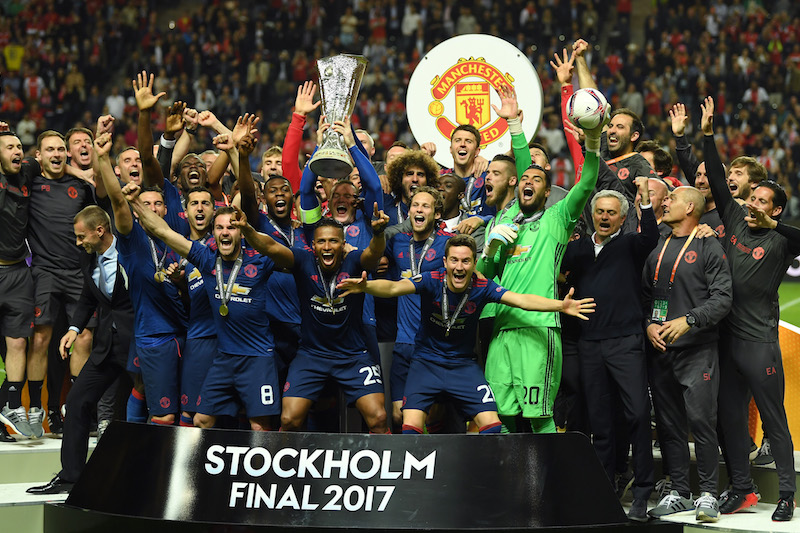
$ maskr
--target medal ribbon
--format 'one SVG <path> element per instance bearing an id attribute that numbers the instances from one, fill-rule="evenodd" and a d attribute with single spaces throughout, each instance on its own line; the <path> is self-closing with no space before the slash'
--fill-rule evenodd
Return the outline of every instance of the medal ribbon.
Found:
<path id="1" fill-rule="evenodd" d="M 274 220 L 270 215 L 267 215 L 268 220 L 275 229 L 288 244 L 291 249 L 294 244 L 294 237 L 295 237 L 293 229 L 290 228 L 288 236 L 282 229 Z"/>
<path id="2" fill-rule="evenodd" d="M 412 239 L 409 245 L 409 260 L 410 258 L 412 277 L 416 276 L 420 273 L 422 264 L 427 253 L 433 243 L 436 235 L 432 232 L 425 242 L 418 261 L 417 260 L 415 252 L 415 241 Z"/>
<path id="3" fill-rule="evenodd" d="M 332 309 L 333 307 L 334 295 L 336 287 L 339 271 L 334 275 L 329 283 L 326 283 L 321 267 L 317 259 L 317 268 L 320 280 L 322 286 L 327 300 Z"/>
<path id="4" fill-rule="evenodd" d="M 155 243 L 152 238 L 148 236 L 148 240 L 150 248 L 152 260 L 155 268 L 155 272 L 163 271 L 166 258 L 169 248 L 165 247 L 163 255 L 159 260 L 157 250 Z"/>
<path id="5" fill-rule="evenodd" d="M 445 336 L 449 336 L 450 330 L 468 300 L 470 290 L 471 290 L 472 281 L 471 279 L 460 301 L 457 306 L 453 315 L 449 317 L 449 301 L 447 293 L 447 277 L 445 276 L 442 287 L 442 313 L 443 319 L 446 325 L 446 329 Z"/>
<path id="6" fill-rule="evenodd" d="M 238 257 L 237 257 L 231 270 L 227 284 L 224 283 L 223 272 L 222 257 L 217 254 L 215 267 L 216 269 L 217 293 L 219 294 L 222 305 L 227 305 L 232 293 L 236 278 L 237 277 L 243 261 L 241 251 Z"/>

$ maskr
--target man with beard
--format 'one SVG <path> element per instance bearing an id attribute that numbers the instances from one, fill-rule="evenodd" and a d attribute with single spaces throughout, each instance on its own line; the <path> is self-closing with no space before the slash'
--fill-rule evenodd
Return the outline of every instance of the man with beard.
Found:
<path id="1" fill-rule="evenodd" d="M 451 234 L 437 228 L 437 224 L 441 217 L 443 207 L 441 194 L 430 186 L 417 187 L 412 195 L 408 214 L 411 230 L 398 233 L 388 240 L 385 255 L 389 260 L 390 272 L 394 273 L 394 279 L 410 279 L 421 273 L 438 269 L 440 259 L 444 257 L 444 248 Z M 392 363 L 390 377 L 390 386 L 393 409 L 392 418 L 398 428 L 402 423 L 402 405 L 407 375 L 420 322 L 420 300 L 418 295 L 406 295 L 398 299 L 397 324 L 397 335 L 392 355 Z M 463 183 L 458 177 L 454 179 Z"/>
<path id="2" fill-rule="evenodd" d="M 700 223 L 706 224 L 714 230 L 723 243 L 725 236 L 725 229 L 718 211 L 708 182 L 705 162 L 699 162 L 693 151 L 692 147 L 685 135 L 685 129 L 689 119 L 685 109 L 685 105 L 677 102 L 669 112 L 672 130 L 676 143 L 676 148 L 679 164 L 690 185 L 695 186 L 704 196 L 706 200 L 706 211 L 701 218 Z"/>
<path id="3" fill-rule="evenodd" d="M 89 183 L 66 174 L 67 164 L 67 151 L 64 137 L 58 132 L 48 130 L 38 135 L 36 156 L 42 168 L 42 174 L 34 178 L 31 190 L 29 229 L 28 241 L 32 252 L 31 272 L 34 282 L 34 332 L 28 355 L 27 369 L 30 403 L 29 418 L 34 437 L 42 437 L 44 412 L 41 402 L 41 390 L 48 366 L 48 349 L 62 304 L 70 321 L 76 310 L 82 289 L 80 270 L 79 252 L 74 245 L 75 239 L 72 226 L 73 217 L 85 207 L 94 203 L 94 191 Z M 91 330 L 86 329 L 78 336 L 70 362 L 70 370 L 73 377 L 78 375 L 91 350 L 92 338 Z M 56 389 L 59 395 L 56 409 L 60 409 L 60 386 Z M 50 413 L 51 419 L 56 420 L 57 413 Z M 93 327 L 96 321 L 90 320 L 89 326 Z M 59 330 L 58 337 L 64 332 Z"/>
<path id="4" fill-rule="evenodd" d="M 348 245 L 352 246 L 358 251 L 364 250 L 369 246 L 373 236 L 371 222 L 363 210 L 358 208 L 359 192 L 351 181 L 346 179 L 335 182 L 328 197 L 328 209 L 331 217 L 343 226 Z M 364 152 L 357 147 L 349 119 L 344 122 L 337 122 L 333 124 L 321 123 L 318 140 L 322 139 L 322 133 L 329 128 L 342 135 L 361 177 L 364 197 L 363 205 L 370 210 L 376 205 L 379 211 L 383 211 L 383 195 L 379 178 Z M 308 164 L 303 171 L 300 185 L 301 205 L 301 221 L 309 228 L 323 217 L 319 200 L 314 190 L 317 178 Z M 380 360 L 375 318 L 374 299 L 370 296 L 365 299 L 363 306 L 368 346 L 376 361 Z M 306 239 L 309 243 L 313 239 L 310 229 L 305 230 Z"/>
<path id="5" fill-rule="evenodd" d="M 488 278 L 498 277 L 503 286 L 515 292 L 557 297 L 556 281 L 564 251 L 577 221 L 596 184 L 601 133 L 604 123 L 586 132 L 586 156 L 581 179 L 563 200 L 545 210 L 550 184 L 549 173 L 534 163 L 519 178 L 517 196 L 518 213 L 514 215 L 507 211 L 487 234 L 484 252 L 476 267 Z M 506 307 L 497 309 L 494 328 L 495 336 L 489 347 L 486 368 L 487 379 L 498 400 L 498 412 L 509 431 L 516 431 L 514 417 L 519 414 L 529 419 L 534 433 L 554 432 L 553 405 L 560 381 L 561 364 L 560 322 L 557 313 L 526 313 Z"/>
<path id="6" fill-rule="evenodd" d="M 473 337 L 467 333 L 475 330 L 480 312 L 487 301 L 501 303 L 530 311 L 560 311 L 584 318 L 583 312 L 592 312 L 591 299 L 577 301 L 571 300 L 571 293 L 563 302 L 535 295 L 519 294 L 508 291 L 492 281 L 477 277 L 475 270 L 476 247 L 471 235 L 458 235 L 447 241 L 444 251 L 444 267 L 395 282 L 384 280 L 367 281 L 366 271 L 360 278 L 345 279 L 336 287 L 345 291 L 344 295 L 366 292 L 383 297 L 405 297 L 416 294 L 420 295 L 421 311 L 418 318 L 420 326 L 409 370 L 403 402 L 403 434 L 422 434 L 427 412 L 437 397 L 444 394 L 454 399 L 464 419 L 474 420 L 481 434 L 500 433 L 501 428 L 493 393 L 473 355 Z"/>
<path id="7" fill-rule="evenodd" d="M 274 355 L 274 346 L 269 329 L 269 321 L 264 312 L 266 301 L 266 282 L 277 264 L 288 266 L 290 258 L 282 249 L 271 253 L 276 262 L 252 249 L 242 247 L 242 230 L 235 224 L 237 208 L 223 207 L 216 211 L 212 222 L 214 246 L 205 246 L 197 241 L 190 241 L 171 229 L 162 218 L 157 216 L 145 205 L 138 188 L 129 184 L 123 192 L 140 218 L 142 225 L 184 257 L 202 273 L 207 298 L 211 305 L 218 337 L 218 352 L 206 376 L 197 401 L 194 425 L 205 428 L 214 427 L 219 416 L 236 416 L 242 403 L 253 431 L 266 431 L 270 429 L 269 417 L 280 413 L 278 376 Z"/>
<path id="8" fill-rule="evenodd" d="M 302 228 L 293 228 L 291 216 L 293 194 L 289 180 L 278 173 L 265 176 L 264 191 L 267 213 L 261 213 L 258 207 L 257 189 L 250 170 L 248 160 L 250 143 L 243 143 L 237 138 L 239 165 L 240 172 L 238 178 L 242 210 L 259 232 L 269 235 L 278 242 L 290 248 L 308 248 L 306 238 Z M 267 282 L 266 312 L 269 316 L 270 326 L 274 340 L 281 385 L 285 376 L 285 370 L 295 355 L 299 341 L 301 320 L 298 297 L 294 279 L 290 271 L 276 268 Z"/>
<path id="9" fill-rule="evenodd" d="M 34 327 L 34 288 L 30 270 L 25 261 L 28 251 L 25 241 L 28 229 L 30 196 L 33 180 L 42 170 L 34 159 L 23 160 L 23 147 L 18 137 L 9 131 L 7 123 L 0 123 L 0 226 L 3 230 L 0 234 L 0 332 L 5 337 L 6 349 L 5 367 L 8 387 L 8 401 L 0 413 L 0 420 L 25 437 L 31 437 L 33 433 L 21 397 L 25 380 L 27 339 L 32 336 Z M 5 441 L 12 439 L 3 428 L 1 438 Z"/>
<path id="10" fill-rule="evenodd" d="M 371 433 L 388 433 L 381 370 L 366 345 L 362 310 L 364 297 L 360 295 L 343 296 L 337 293 L 336 285 L 338 281 L 376 267 L 385 247 L 384 230 L 389 218 L 374 205 L 374 217 L 371 224 L 373 236 L 367 248 L 344 254 L 345 233 L 340 223 L 334 218 L 321 218 L 313 230 L 312 250 L 285 247 L 267 235 L 255 231 L 245 220 L 238 222 L 248 243 L 257 249 L 274 257 L 288 255 L 289 261 L 277 263 L 282 267 L 291 269 L 297 285 L 303 324 L 299 349 L 290 366 L 283 394 L 281 417 L 281 431 L 296 431 L 301 429 L 311 407 L 328 379 L 332 378 L 342 386 L 348 403 L 353 403 L 361 413 Z"/>
<path id="11" fill-rule="evenodd" d="M 458 126 L 452 131 L 450 142 L 450 152 L 453 158 L 453 168 L 442 170 L 440 175 L 453 174 L 465 181 L 466 187 L 464 202 L 464 210 L 471 215 L 477 215 L 482 217 L 493 216 L 496 212 L 490 207 L 486 206 L 485 201 L 486 194 L 484 186 L 485 181 L 485 171 L 478 172 L 479 166 L 475 161 L 480 151 L 480 132 L 470 124 L 463 124 Z"/>
<path id="12" fill-rule="evenodd" d="M 390 218 L 390 226 L 404 222 L 408 216 L 408 210 L 413 192 L 420 186 L 437 187 L 439 179 L 439 167 L 431 157 L 421 150 L 404 150 L 401 154 L 392 159 L 386 166 L 387 176 L 392 193 L 391 197 L 393 203 L 385 203 L 385 210 Z"/>
<path id="13" fill-rule="evenodd" d="M 147 404 L 153 424 L 172 425 L 179 410 L 178 363 L 185 336 L 186 313 L 180 293 L 177 287 L 166 273 L 166 269 L 171 263 L 179 261 L 179 257 L 160 240 L 147 233 L 133 218 L 130 208 L 124 198 L 119 183 L 113 173 L 108 156 L 111 140 L 107 133 L 95 139 L 95 152 L 98 158 L 98 166 L 113 208 L 120 262 L 128 275 L 135 314 L 134 332 L 136 356 L 133 361 L 134 366 L 141 370 Z M 141 203 L 162 219 L 168 214 L 163 195 L 159 189 L 146 189 L 139 196 Z"/>
<path id="14" fill-rule="evenodd" d="M 794 447 L 787 422 L 784 401 L 785 378 L 778 336 L 779 303 L 778 288 L 786 270 L 800 251 L 800 236 L 797 230 L 779 222 L 787 201 L 786 193 L 780 185 L 770 181 L 763 181 L 751 191 L 750 197 L 744 206 L 738 205 L 734 196 L 750 184 L 742 177 L 760 172 L 735 164 L 743 158 L 733 159 L 726 188 L 724 172 L 715 143 L 713 125 L 714 101 L 709 97 L 704 101 L 701 125 L 705 136 L 703 149 L 706 159 L 709 183 L 728 236 L 723 242 L 733 279 L 733 305 L 723 324 L 720 345 L 720 369 L 719 414 L 731 472 L 733 492 L 719 508 L 726 515 L 758 504 L 749 469 L 748 407 L 751 394 L 761 415 L 775 462 L 778 476 L 779 500 L 772 517 L 775 522 L 792 520 L 795 504 L 796 483 L 793 451 Z"/>

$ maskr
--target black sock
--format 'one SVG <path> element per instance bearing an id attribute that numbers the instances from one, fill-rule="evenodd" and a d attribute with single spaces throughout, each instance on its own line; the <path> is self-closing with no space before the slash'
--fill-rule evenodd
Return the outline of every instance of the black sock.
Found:
<path id="1" fill-rule="evenodd" d="M 36 407 L 41 408 L 41 393 L 43 386 L 44 381 L 35 381 L 29 380 L 28 383 L 29 389 L 30 407 Z"/>
<path id="2" fill-rule="evenodd" d="M 780 491 L 779 494 L 780 499 L 787 500 L 791 500 L 794 496 L 794 492 L 784 491 Z"/>
<path id="3" fill-rule="evenodd" d="M 22 381 L 18 382 L 9 382 L 8 395 L 8 404 L 10 409 L 16 409 L 22 405 L 21 400 L 21 395 L 24 384 Z"/>

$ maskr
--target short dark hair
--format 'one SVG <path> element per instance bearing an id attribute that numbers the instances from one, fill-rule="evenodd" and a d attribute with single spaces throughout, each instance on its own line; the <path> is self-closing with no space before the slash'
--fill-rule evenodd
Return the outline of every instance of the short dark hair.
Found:
<path id="1" fill-rule="evenodd" d="M 748 156 L 739 156 L 732 160 L 729 168 L 744 167 L 748 173 L 748 178 L 751 183 L 757 183 L 766 180 L 768 175 L 765 166 L 752 157 Z"/>
<path id="2" fill-rule="evenodd" d="M 186 196 L 187 202 L 190 195 L 194 193 L 204 193 L 208 194 L 211 199 L 212 203 L 214 202 L 214 196 L 210 190 L 203 186 L 194 186 L 186 192 Z"/>
<path id="3" fill-rule="evenodd" d="M 550 155 L 546 147 L 542 144 L 533 140 L 528 144 L 528 149 L 534 148 L 538 149 L 542 151 L 548 163 L 550 163 L 551 159 Z"/>
<path id="4" fill-rule="evenodd" d="M 155 192 L 162 196 L 162 202 L 165 199 L 163 190 L 160 187 L 156 186 L 149 186 L 147 187 L 143 187 L 140 192 L 140 194 L 148 192 Z"/>
<path id="5" fill-rule="evenodd" d="M 539 170 L 543 172 L 545 176 L 546 187 L 551 189 L 551 179 L 550 175 L 548 171 L 537 164 L 536 163 L 532 163 L 526 170 L 532 169 Z"/>
<path id="6" fill-rule="evenodd" d="M 291 189 L 291 183 L 288 178 L 282 175 L 278 174 L 270 174 L 264 182 L 264 187 L 271 181 L 274 179 L 279 179 L 284 181 L 289 184 L 289 185 Z"/>
<path id="7" fill-rule="evenodd" d="M 445 245 L 445 257 L 448 256 L 450 248 L 454 246 L 465 246 L 471 249 L 473 259 L 475 259 L 477 255 L 477 246 L 475 240 L 471 235 L 465 234 L 458 234 L 448 239 Z"/>
<path id="8" fill-rule="evenodd" d="M 474 135 L 476 139 L 476 143 L 480 146 L 481 136 L 479 130 L 474 126 L 470 124 L 459 124 L 453 131 L 450 138 L 452 141 L 452 139 L 458 131 L 465 131 L 470 133 Z"/>
<path id="9" fill-rule="evenodd" d="M 315 224 L 314 229 L 314 238 L 316 235 L 316 231 L 321 228 L 329 227 L 338 229 L 344 236 L 344 226 L 339 222 L 332 218 L 328 217 L 324 217 Z"/>
<path id="10" fill-rule="evenodd" d="M 754 190 L 760 187 L 765 187 L 773 191 L 773 197 L 772 199 L 773 207 L 782 207 L 782 212 L 775 217 L 776 220 L 781 218 L 782 215 L 787 203 L 787 195 L 784 188 L 779 184 L 772 180 L 763 180 L 753 187 Z"/>
<path id="11" fill-rule="evenodd" d="M 504 154 L 498 154 L 493 157 L 492 162 L 502 162 L 507 164 L 511 166 L 511 173 L 513 177 L 516 177 L 517 172 L 516 171 L 516 162 L 514 158 L 508 155 Z"/>
<path id="12" fill-rule="evenodd" d="M 231 206 L 224 206 L 219 208 L 215 211 L 211 221 L 211 226 L 213 227 L 215 223 L 217 217 L 221 215 L 231 215 L 235 213 L 236 209 Z"/>
<path id="13" fill-rule="evenodd" d="M 672 173 L 673 161 L 671 154 L 665 150 L 654 140 L 647 140 L 639 143 L 636 148 L 637 152 L 653 152 L 654 169 L 659 176 L 668 176 Z"/>

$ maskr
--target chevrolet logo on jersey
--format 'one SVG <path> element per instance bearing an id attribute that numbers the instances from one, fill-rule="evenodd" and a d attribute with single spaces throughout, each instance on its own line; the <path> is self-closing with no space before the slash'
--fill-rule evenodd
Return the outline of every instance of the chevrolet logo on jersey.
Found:
<path id="1" fill-rule="evenodd" d="M 509 249 L 507 253 L 509 257 L 518 257 L 530 251 L 531 247 L 530 245 L 515 245 L 514 247 Z"/>
<path id="2" fill-rule="evenodd" d="M 432 313 L 430 316 L 430 321 L 437 326 L 447 330 L 447 325 L 441 313 Z M 458 317 L 455 321 L 453 325 L 450 329 L 452 330 L 450 331 L 464 329 L 465 325 L 464 323 L 466 319 Z"/>
<path id="3" fill-rule="evenodd" d="M 232 289 L 232 294 L 237 295 L 249 295 L 251 291 L 251 288 L 247 287 L 240 286 L 240 285 L 235 283 Z"/>
<path id="4" fill-rule="evenodd" d="M 329 301 L 327 297 L 323 297 L 315 295 L 311 297 L 311 301 L 315 303 L 326 307 L 330 307 L 340 305 L 344 303 L 345 299 L 342 297 L 335 297 L 332 303 Z"/>
<path id="5" fill-rule="evenodd" d="M 400 275 L 401 278 L 408 279 L 412 278 L 412 272 L 410 269 L 406 269 L 401 272 Z"/>
<path id="6" fill-rule="evenodd" d="M 189 274 L 188 277 L 188 281 L 190 282 L 202 278 L 202 276 L 199 270 L 195 267 Z"/>

